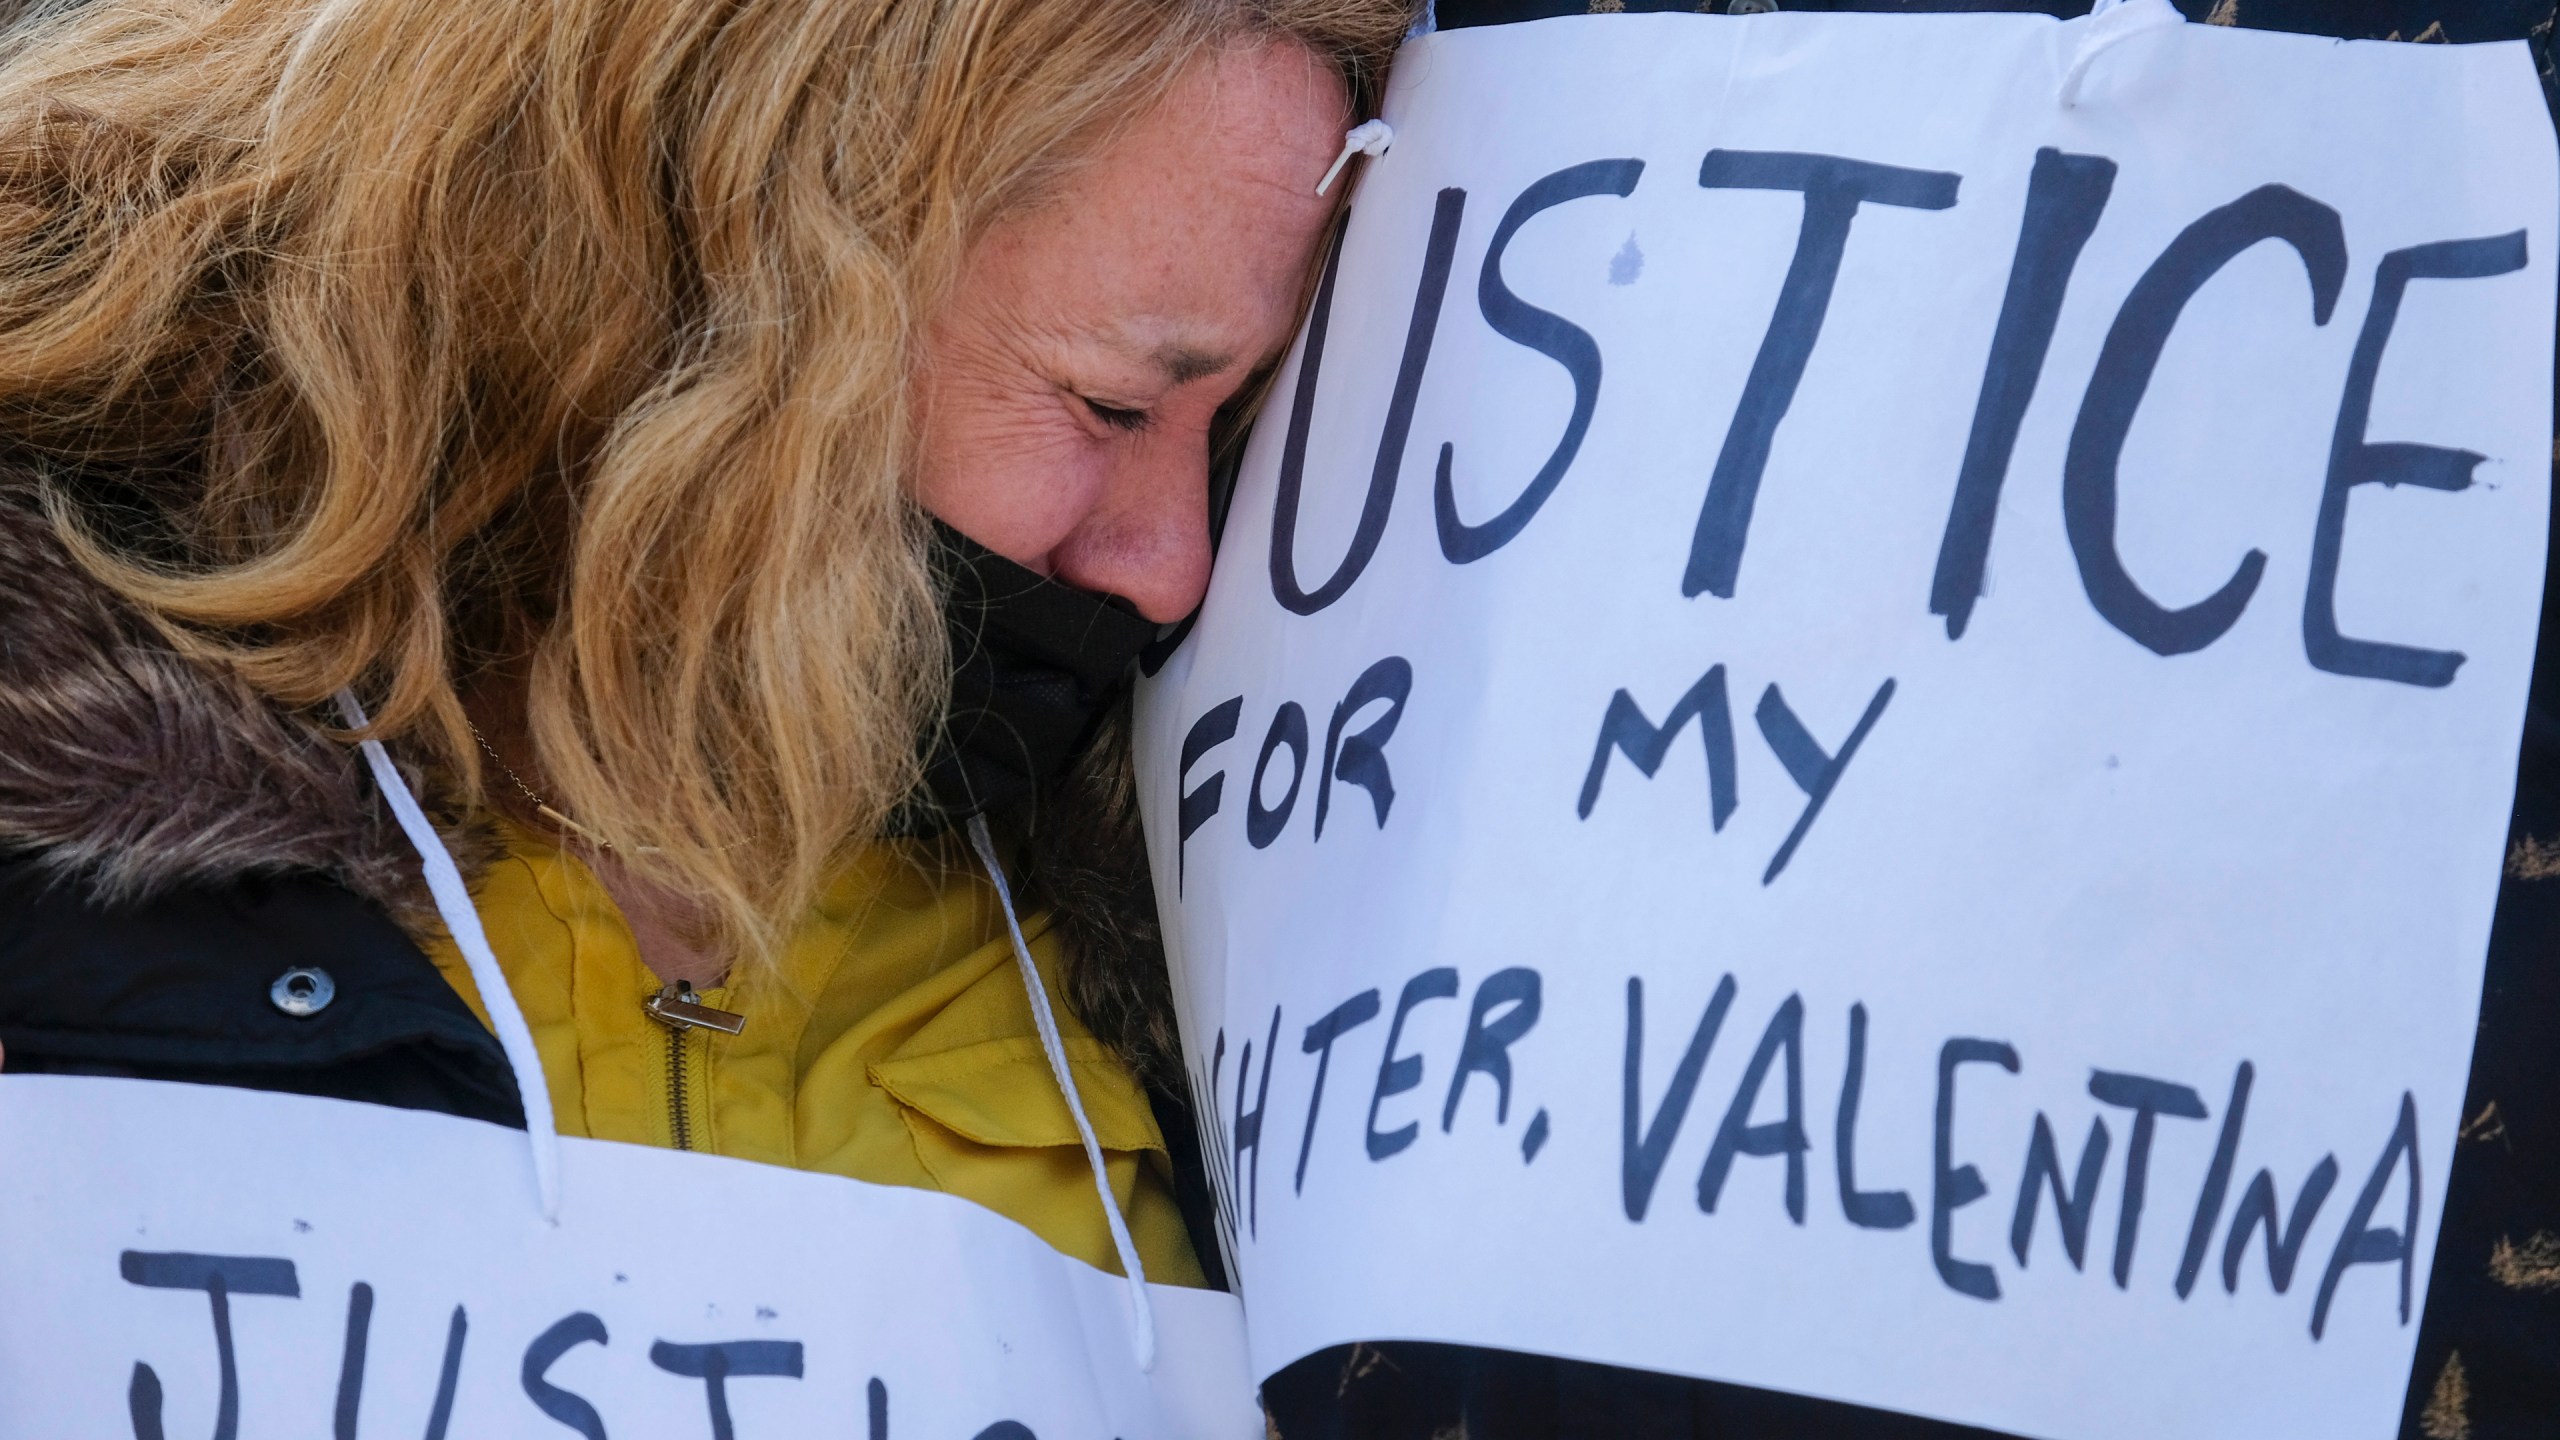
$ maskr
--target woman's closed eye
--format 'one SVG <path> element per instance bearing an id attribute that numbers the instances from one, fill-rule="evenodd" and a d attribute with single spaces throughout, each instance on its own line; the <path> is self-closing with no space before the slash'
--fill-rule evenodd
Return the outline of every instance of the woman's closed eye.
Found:
<path id="1" fill-rule="evenodd" d="M 1087 397 L 1079 397 L 1086 408 L 1098 421 L 1114 429 L 1129 432 L 1143 431 L 1150 424 L 1150 415 L 1146 410 L 1112 405 Z"/>

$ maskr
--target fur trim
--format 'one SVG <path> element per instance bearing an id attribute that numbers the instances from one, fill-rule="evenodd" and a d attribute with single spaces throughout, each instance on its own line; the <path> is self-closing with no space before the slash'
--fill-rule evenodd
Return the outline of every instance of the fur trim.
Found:
<path id="1" fill-rule="evenodd" d="M 1088 1027 L 1127 1061 L 1142 1081 L 1181 1094 L 1185 1086 L 1170 980 L 1136 798 L 1129 699 L 1125 695 L 1070 771 L 1046 788 L 1029 831 L 1029 882 L 1050 905 L 1068 952 L 1067 1002 Z"/>
<path id="2" fill-rule="evenodd" d="M 31 852 L 46 871 L 107 903 L 142 902 L 177 890 L 290 873 L 320 873 L 379 903 L 415 935 L 441 930 L 411 848 L 376 798 L 360 756 L 314 716 L 284 712 L 236 676 L 212 670 L 173 651 L 131 607 L 74 565 L 56 538 L 36 477 L 0 469 L 0 852 Z M 1148 1081 L 1179 1085 L 1180 1070 L 1170 991 L 1135 800 L 1125 700 L 1072 771 L 1046 789 L 1029 830 L 1033 885 L 1053 908 L 1071 954 L 1067 1002 Z M 488 825 L 443 823 L 455 808 L 430 792 L 421 796 L 466 876 L 475 877 L 503 852 Z"/>
<path id="3" fill-rule="evenodd" d="M 236 676 L 215 672 L 176 653 L 129 606 L 74 565 L 54 535 L 36 479 L 23 472 L 0 474 L 0 849 L 33 853 L 41 867 L 108 903 L 137 903 L 180 889 L 296 872 L 323 874 L 383 905 L 405 924 L 435 923 L 413 852 L 373 796 L 359 756 L 310 717 L 285 714 Z M 486 860 L 486 841 L 461 831 L 457 860 Z"/>

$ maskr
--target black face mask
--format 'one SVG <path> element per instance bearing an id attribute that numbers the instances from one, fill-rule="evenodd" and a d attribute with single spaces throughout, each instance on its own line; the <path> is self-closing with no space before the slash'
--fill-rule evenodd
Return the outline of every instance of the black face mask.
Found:
<path id="1" fill-rule="evenodd" d="M 936 521 L 934 565 L 945 594 L 945 619 L 954 668 L 946 722 L 928 737 L 923 788 L 902 807 L 892 828 L 906 835 L 931 835 L 976 815 L 1003 810 L 1030 798 L 1043 782 L 1057 775 L 1089 744 L 1106 711 L 1128 684 L 1133 664 L 1158 631 L 1125 600 L 1089 592 L 1034 574 Z"/>

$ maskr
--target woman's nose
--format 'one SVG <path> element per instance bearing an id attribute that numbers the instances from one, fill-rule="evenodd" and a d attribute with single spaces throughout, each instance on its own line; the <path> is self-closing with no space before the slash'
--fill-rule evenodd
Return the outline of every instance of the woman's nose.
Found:
<path id="1" fill-rule="evenodd" d="M 1152 443 L 1132 448 L 1113 469 L 1096 504 L 1049 557 L 1055 578 L 1088 590 L 1120 596 L 1156 623 L 1173 623 L 1191 614 L 1205 594 L 1211 562 L 1208 527 L 1206 435 L 1149 437 Z"/>

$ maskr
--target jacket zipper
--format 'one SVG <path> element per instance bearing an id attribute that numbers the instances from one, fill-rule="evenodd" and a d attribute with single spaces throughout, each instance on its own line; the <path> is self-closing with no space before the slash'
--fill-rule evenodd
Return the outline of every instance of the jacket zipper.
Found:
<path id="1" fill-rule="evenodd" d="M 667 1034 L 667 1090 L 673 1148 L 685 1151 L 693 1150 L 687 1090 L 687 1073 L 686 1056 L 688 1027 L 670 1027 Z"/>
<path id="2" fill-rule="evenodd" d="M 679 981 L 667 985 L 643 1001 L 644 1011 L 667 1030 L 666 1082 L 670 1132 L 674 1149 L 689 1151 L 695 1149 L 688 1091 L 689 1066 L 688 1043 L 692 1031 L 701 1027 L 732 1035 L 742 1032 L 745 1016 L 699 1003 L 689 982 Z"/>

